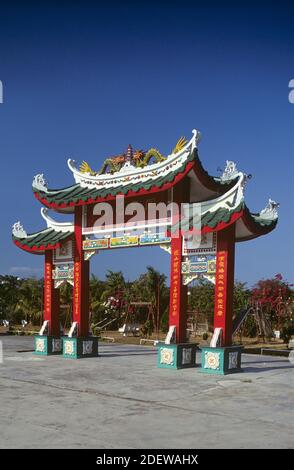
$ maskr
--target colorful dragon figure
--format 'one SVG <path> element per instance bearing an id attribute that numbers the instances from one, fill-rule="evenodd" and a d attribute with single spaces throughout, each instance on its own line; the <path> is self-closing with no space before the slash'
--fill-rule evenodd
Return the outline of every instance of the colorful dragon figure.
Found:
<path id="1" fill-rule="evenodd" d="M 158 163 L 164 161 L 167 157 L 163 156 L 156 148 L 152 148 L 145 152 L 141 149 L 133 151 L 131 146 L 129 145 L 127 152 L 123 154 L 107 158 L 104 162 L 100 171 L 98 172 L 93 171 L 87 162 L 84 160 L 80 166 L 80 172 L 89 174 L 93 176 L 110 173 L 111 174 L 115 173 L 120 171 L 124 164 L 128 161 L 132 163 L 135 168 L 143 168 L 149 165 L 152 159 L 155 161 L 152 163 Z M 187 144 L 187 140 L 182 136 L 178 141 L 172 152 L 174 154 L 175 154 L 182 150 L 185 145 Z"/>

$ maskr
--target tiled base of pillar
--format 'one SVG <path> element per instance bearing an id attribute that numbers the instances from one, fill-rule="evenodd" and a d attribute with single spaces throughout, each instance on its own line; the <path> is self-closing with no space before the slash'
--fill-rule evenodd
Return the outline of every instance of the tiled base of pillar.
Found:
<path id="1" fill-rule="evenodd" d="M 217 374 L 224 375 L 243 371 L 241 370 L 241 354 L 243 347 L 241 346 L 237 346 L 217 347 L 215 348 L 211 347 L 201 346 L 201 361 L 202 365 L 201 372 L 212 374 Z"/>
<path id="2" fill-rule="evenodd" d="M 158 345 L 158 368 L 180 369 L 185 368 L 197 367 L 196 360 L 196 356 L 197 344 L 193 343 L 180 343 L 176 344 L 162 344 Z"/>
<path id="3" fill-rule="evenodd" d="M 63 339 L 63 357 L 76 359 L 90 357 L 98 357 L 98 337 L 91 336 L 87 337 L 72 337 L 70 338 L 66 336 Z"/>
<path id="4" fill-rule="evenodd" d="M 61 354 L 62 352 L 62 339 L 55 336 L 39 335 L 35 335 L 34 338 L 34 344 L 35 354 L 42 355 L 46 355 Z"/>

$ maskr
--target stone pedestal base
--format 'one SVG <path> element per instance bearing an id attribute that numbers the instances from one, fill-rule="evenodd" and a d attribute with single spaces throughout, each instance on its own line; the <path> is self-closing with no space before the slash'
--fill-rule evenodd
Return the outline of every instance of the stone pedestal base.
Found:
<path id="1" fill-rule="evenodd" d="M 34 338 L 34 344 L 35 354 L 42 355 L 46 355 L 61 354 L 62 352 L 62 339 L 58 337 L 54 336 L 40 335 L 35 335 Z"/>
<path id="2" fill-rule="evenodd" d="M 202 359 L 201 360 L 202 365 L 201 372 L 212 374 L 217 374 L 224 375 L 243 371 L 241 370 L 241 354 L 243 347 L 236 345 L 238 346 L 217 347 L 213 348 L 213 347 L 204 346 L 200 346 Z"/>
<path id="3" fill-rule="evenodd" d="M 180 369 L 185 368 L 197 367 L 196 361 L 196 357 L 197 343 L 189 343 L 167 344 L 158 344 L 158 368 Z"/>
<path id="4" fill-rule="evenodd" d="M 71 337 L 63 336 L 63 357 L 76 359 L 90 357 L 98 357 L 98 337 L 93 336 L 85 337 Z"/>

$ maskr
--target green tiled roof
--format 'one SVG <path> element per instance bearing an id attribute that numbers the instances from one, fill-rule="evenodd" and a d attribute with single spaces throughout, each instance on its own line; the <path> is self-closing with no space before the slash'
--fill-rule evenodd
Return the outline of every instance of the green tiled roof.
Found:
<path id="1" fill-rule="evenodd" d="M 226 224 L 229 223 L 234 213 L 238 213 L 244 210 L 244 214 L 242 217 L 246 218 L 246 220 L 250 222 L 254 234 L 255 233 L 266 233 L 274 229 L 277 224 L 277 219 L 272 219 L 264 218 L 258 214 L 251 214 L 244 201 L 242 201 L 238 206 L 233 209 L 225 208 L 227 207 L 221 207 L 215 211 L 208 211 L 200 216 L 191 217 L 181 223 L 181 230 L 186 231 L 191 230 L 193 227 L 200 230 L 204 229 L 206 227 L 210 228 L 212 231 L 216 228 L 218 224 L 222 222 Z M 177 224 L 172 227 L 172 232 L 179 230 L 180 226 Z"/>
<path id="2" fill-rule="evenodd" d="M 80 201 L 87 201 L 90 197 L 91 199 L 104 198 L 108 196 L 115 196 L 118 194 L 127 194 L 129 190 L 136 192 L 140 190 L 140 189 L 149 190 L 155 186 L 160 188 L 164 183 L 172 182 L 177 174 L 184 171 L 188 162 L 192 161 L 196 157 L 196 148 L 188 157 L 181 167 L 165 176 L 157 178 L 151 177 L 146 182 L 131 183 L 114 187 L 103 188 L 99 189 L 82 187 L 78 184 L 76 184 L 66 188 L 58 190 L 48 190 L 47 192 L 41 191 L 33 187 L 33 191 L 50 203 L 62 204 L 63 203 L 68 204 L 72 202 L 77 203 Z"/>
<path id="3" fill-rule="evenodd" d="M 69 231 L 65 232 L 56 231 L 50 228 L 48 228 L 41 231 L 31 234 L 24 238 L 20 238 L 13 235 L 12 237 L 14 242 L 16 242 L 20 246 L 26 247 L 30 249 L 45 249 L 50 245 L 55 245 L 63 240 L 67 239 L 73 233 Z"/>
<path id="4" fill-rule="evenodd" d="M 201 230 L 207 227 L 213 231 L 217 228 L 218 224 L 222 222 L 226 224 L 230 222 L 231 218 L 234 213 L 238 213 L 243 210 L 242 218 L 244 218 L 252 224 L 252 233 L 257 236 L 270 231 L 277 225 L 277 219 L 268 219 L 264 218 L 258 214 L 251 214 L 243 201 L 235 208 L 231 209 L 221 207 L 215 211 L 208 211 L 200 217 L 202 218 L 195 219 L 191 218 L 187 220 L 186 224 L 181 225 L 181 230 L 186 231 L 193 228 L 193 226 L 200 229 L 200 223 L 201 225 Z M 51 228 L 48 228 L 41 231 L 31 234 L 24 238 L 12 236 L 13 240 L 19 247 L 31 252 L 42 253 L 46 248 L 51 249 L 55 248 L 57 244 L 73 235 L 72 231 L 63 232 L 55 230 Z M 174 232 L 179 229 L 179 224 L 176 224 L 171 227 L 171 231 Z"/>
<path id="5" fill-rule="evenodd" d="M 200 230 L 200 228 L 208 227 L 213 230 L 215 229 L 220 222 L 228 223 L 234 213 L 240 212 L 244 207 L 244 202 L 241 202 L 238 207 L 230 210 L 224 207 L 221 207 L 215 211 L 208 211 L 205 213 L 198 216 L 191 217 L 185 221 L 182 221 L 181 225 L 181 229 L 185 231 L 192 229 L 193 227 Z M 177 224 L 172 227 L 172 232 L 173 232 L 179 229 L 179 224 Z"/>
<path id="6" fill-rule="evenodd" d="M 34 187 L 33 186 L 33 191 L 38 198 L 46 200 L 49 204 L 76 204 L 80 201 L 86 202 L 89 198 L 95 200 L 99 198 L 103 199 L 109 196 L 115 196 L 119 194 L 125 195 L 130 191 L 137 192 L 143 189 L 148 191 L 155 187 L 160 188 L 165 184 L 173 181 L 177 174 L 184 172 L 188 163 L 194 160 L 203 175 L 213 184 L 217 187 L 229 186 L 233 184 L 233 181 L 229 181 L 225 183 L 221 182 L 216 178 L 211 177 L 203 168 L 198 156 L 197 149 L 194 149 L 187 158 L 181 167 L 161 177 L 151 177 L 147 180 L 143 182 L 122 184 L 116 187 L 92 188 L 83 187 L 79 184 L 75 184 L 69 187 L 57 190 L 48 189 L 47 191 L 42 191 Z"/>

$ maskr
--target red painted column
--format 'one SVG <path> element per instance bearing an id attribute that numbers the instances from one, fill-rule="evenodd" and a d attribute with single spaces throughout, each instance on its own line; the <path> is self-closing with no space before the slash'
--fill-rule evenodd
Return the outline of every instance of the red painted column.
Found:
<path id="1" fill-rule="evenodd" d="M 217 245 L 216 268 L 215 300 L 214 311 L 214 328 L 222 328 L 223 334 L 222 346 L 230 346 L 232 342 L 232 325 L 233 303 L 234 277 L 235 242 L 235 223 L 223 230 L 217 232 Z"/>
<path id="2" fill-rule="evenodd" d="M 83 240 L 82 233 L 82 206 L 75 207 L 75 227 L 74 266 L 74 277 L 73 300 L 73 321 L 78 322 L 78 329 L 77 336 L 82 337 L 88 336 L 89 332 L 89 261 L 85 261 L 82 245 Z"/>
<path id="3" fill-rule="evenodd" d="M 59 298 L 59 289 L 54 289 L 54 280 L 52 279 L 53 269 L 53 250 L 45 250 L 45 260 L 44 283 L 44 321 L 47 320 L 49 321 L 49 329 L 48 334 L 54 336 L 60 336 L 59 317 L 59 307 L 60 303 Z"/>
<path id="4" fill-rule="evenodd" d="M 181 263 L 182 261 L 182 237 L 179 233 L 179 237 L 172 237 L 171 244 L 171 261 L 170 284 L 170 303 L 169 326 L 176 326 L 176 343 L 186 342 L 186 333 L 187 311 L 187 286 L 182 285 Z"/>

